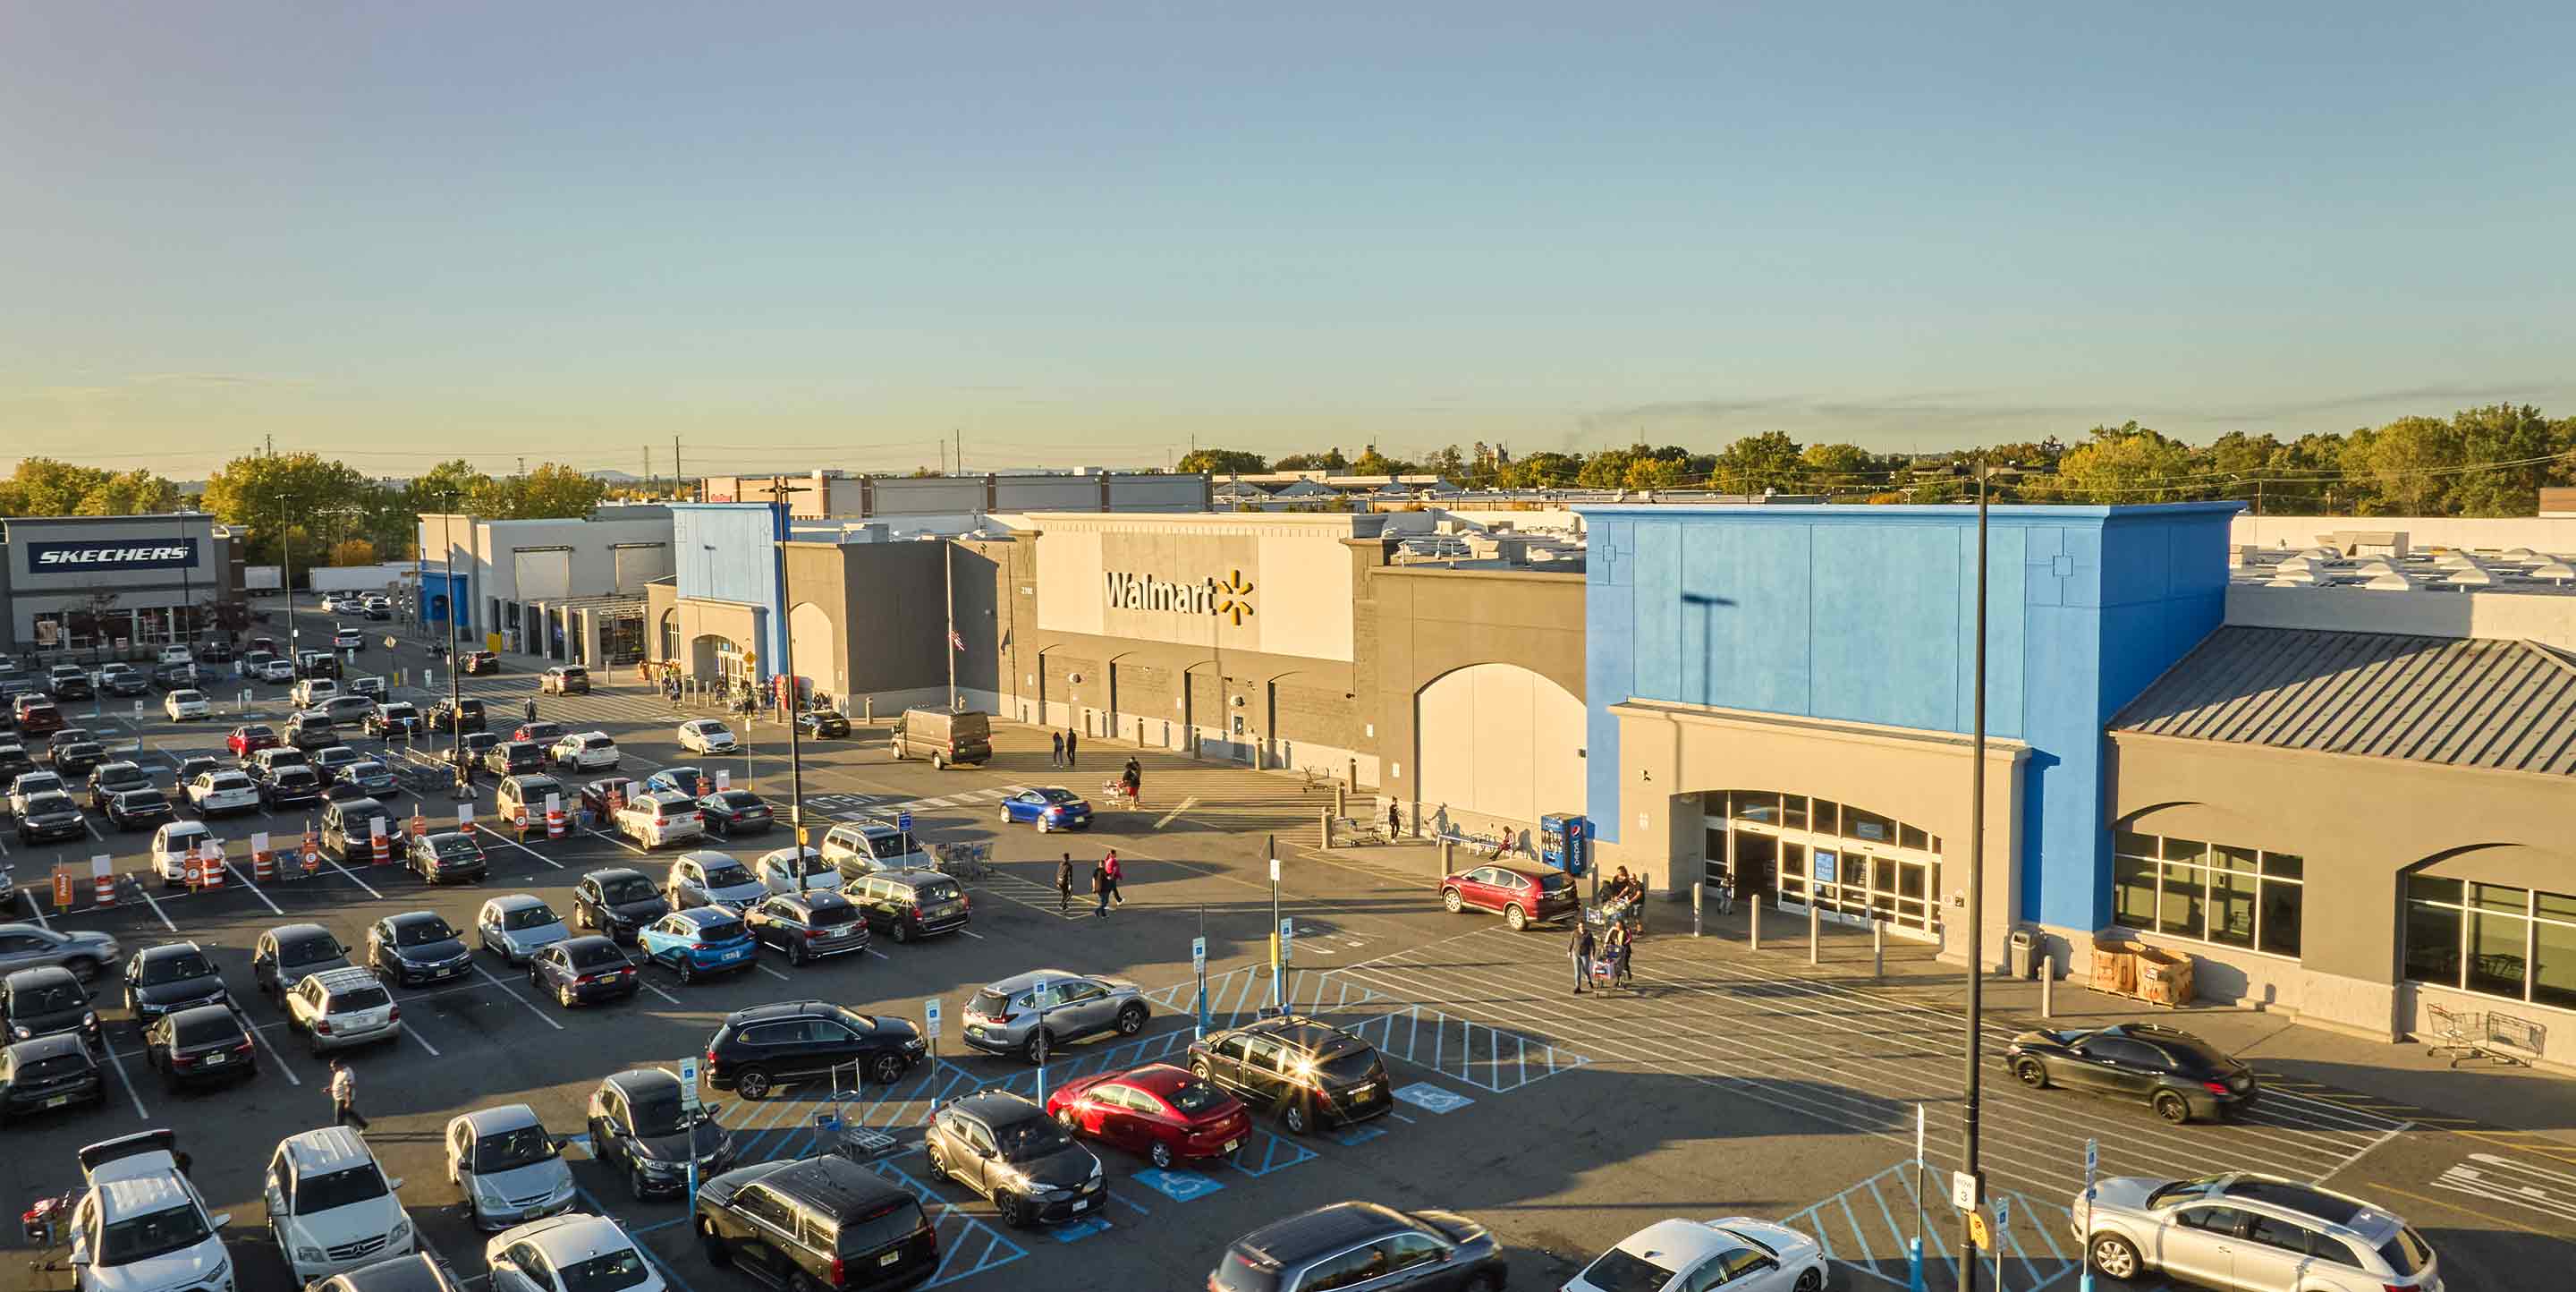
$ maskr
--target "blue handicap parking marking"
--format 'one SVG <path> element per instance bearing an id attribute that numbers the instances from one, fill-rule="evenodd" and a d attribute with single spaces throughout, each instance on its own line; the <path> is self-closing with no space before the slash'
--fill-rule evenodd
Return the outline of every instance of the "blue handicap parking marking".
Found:
<path id="1" fill-rule="evenodd" d="M 1075 1219 L 1056 1227 L 1053 1232 L 1054 1239 L 1060 1243 L 1070 1243 L 1110 1229 L 1112 1224 L 1104 1217 L 1096 1214 Z"/>
<path id="2" fill-rule="evenodd" d="M 1447 1113 L 1472 1103 L 1472 1099 L 1428 1082 L 1422 1082 L 1396 1089 L 1392 1092 L 1394 1097 L 1435 1113 Z"/>
<path id="3" fill-rule="evenodd" d="M 1135 1174 L 1132 1179 L 1174 1200 L 1186 1202 L 1222 1189 L 1223 1185 L 1214 1179 L 1194 1172 L 1157 1169 L 1146 1169 Z"/>
<path id="4" fill-rule="evenodd" d="M 1345 1147 L 1354 1147 L 1385 1134 L 1384 1128 L 1372 1125 L 1345 1128 L 1331 1136 L 1335 1141 Z"/>
<path id="5" fill-rule="evenodd" d="M 1268 1131 L 1261 1131 L 1230 1159 L 1231 1166 L 1249 1176 L 1258 1177 L 1314 1159 L 1319 1155 L 1302 1144 Z"/>

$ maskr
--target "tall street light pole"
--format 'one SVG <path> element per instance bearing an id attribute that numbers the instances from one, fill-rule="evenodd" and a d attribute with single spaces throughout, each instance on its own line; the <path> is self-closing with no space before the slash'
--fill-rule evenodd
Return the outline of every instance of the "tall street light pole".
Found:
<path id="1" fill-rule="evenodd" d="M 1982 883 L 1986 778 L 1988 603 L 1988 501 L 1986 464 L 1981 455 L 1978 468 L 1978 485 L 1971 794 L 1968 857 L 1966 955 L 1968 969 L 1961 1169 L 1971 1180 L 1980 1180 L 1979 1157 L 1983 966 L 1982 957 Z M 1978 1249 L 1970 1239 L 1977 1213 L 1962 1213 L 1963 1230 L 1956 1276 L 1960 1292 L 1977 1292 Z M 1982 1206 L 1982 1183 L 1975 1201 Z"/>
<path id="2" fill-rule="evenodd" d="M 446 597 L 446 618 L 447 641 L 446 669 L 450 678 L 449 717 L 453 768 L 459 790 L 465 787 L 467 773 L 461 751 L 462 726 L 457 623 L 459 602 L 455 572 L 455 550 L 452 532 L 454 509 L 461 496 L 452 492 L 442 517 L 443 567 Z"/>
<path id="3" fill-rule="evenodd" d="M 802 817 L 801 740 L 799 717 L 803 702 L 794 657 L 794 601 L 789 566 L 783 555 L 780 565 L 781 599 L 788 608 L 789 622 L 781 636 L 781 667 L 787 682 L 786 712 L 789 741 L 791 785 L 791 835 L 798 849 L 798 867 L 802 868 L 807 840 Z M 778 477 L 774 477 L 769 489 L 772 505 L 782 505 L 779 498 L 794 490 Z M 746 755 L 746 780 L 749 776 L 749 761 Z"/>

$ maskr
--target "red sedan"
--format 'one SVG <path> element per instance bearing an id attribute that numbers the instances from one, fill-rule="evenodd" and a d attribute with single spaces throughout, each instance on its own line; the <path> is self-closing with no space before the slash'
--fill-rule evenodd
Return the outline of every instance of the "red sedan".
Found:
<path id="1" fill-rule="evenodd" d="M 249 724 L 235 727 L 228 734 L 226 740 L 227 749 L 239 759 L 248 759 L 255 751 L 278 746 L 280 741 L 274 729 L 264 724 Z"/>
<path id="2" fill-rule="evenodd" d="M 1158 1167 L 1167 1169 L 1182 1159 L 1231 1158 L 1250 1132 L 1250 1116 L 1238 1099 L 1172 1065 L 1156 1063 L 1121 1073 L 1106 1073 L 1075 1079 L 1049 1092 L 1047 1110 L 1070 1131 L 1145 1155 Z"/>

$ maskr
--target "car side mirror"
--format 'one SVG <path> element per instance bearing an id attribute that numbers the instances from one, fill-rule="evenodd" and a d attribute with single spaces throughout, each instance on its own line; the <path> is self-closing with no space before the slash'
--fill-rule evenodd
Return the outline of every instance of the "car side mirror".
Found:
<path id="1" fill-rule="evenodd" d="M 398 1192 L 403 1187 L 405 1182 L 403 1178 L 399 1177 L 392 1177 L 387 1180 L 387 1186 L 389 1190 Z"/>
<path id="2" fill-rule="evenodd" d="M 210 1227 L 216 1230 L 222 1230 L 231 1224 L 233 1218 L 230 1213 L 217 1213 L 210 1217 Z"/>

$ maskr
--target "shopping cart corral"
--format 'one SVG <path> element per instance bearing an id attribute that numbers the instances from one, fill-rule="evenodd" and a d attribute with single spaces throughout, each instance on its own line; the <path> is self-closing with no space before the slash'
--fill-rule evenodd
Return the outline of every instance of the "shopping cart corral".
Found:
<path id="1" fill-rule="evenodd" d="M 2452 1068 L 2471 1058 L 2485 1058 L 2504 1063 L 2530 1067 L 2541 1057 L 2546 1043 L 2546 1026 L 2502 1011 L 2461 1010 L 2435 1004 L 2426 1006 L 2429 1023 L 2429 1052 L 2435 1056 L 2450 1055 Z"/>
<path id="2" fill-rule="evenodd" d="M 989 842 L 967 842 L 945 843 L 931 842 L 924 845 L 933 857 L 935 869 L 958 879 L 977 879 L 991 874 Z"/>

